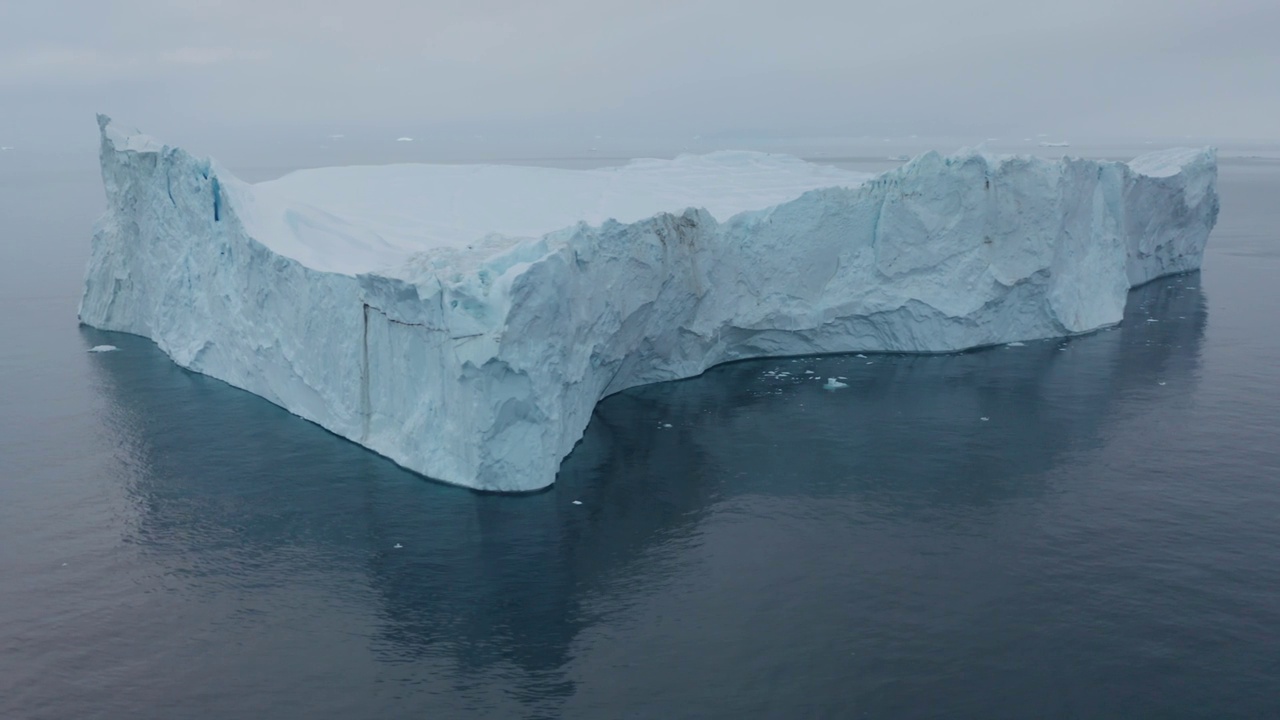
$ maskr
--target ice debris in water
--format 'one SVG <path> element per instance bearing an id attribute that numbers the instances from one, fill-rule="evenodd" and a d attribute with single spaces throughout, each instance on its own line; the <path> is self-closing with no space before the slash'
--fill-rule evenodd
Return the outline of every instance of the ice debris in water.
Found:
<path id="1" fill-rule="evenodd" d="M 571 502 L 574 505 L 582 505 L 583 503 L 579 500 L 575 500 Z"/>
<path id="2" fill-rule="evenodd" d="M 865 355 L 861 354 L 857 354 L 856 357 L 859 358 L 865 359 L 866 357 Z"/>
<path id="3" fill-rule="evenodd" d="M 409 137 L 400 137 L 395 140 L 398 142 L 413 142 L 413 138 Z"/>
<path id="4" fill-rule="evenodd" d="M 1014 342 L 1006 343 L 1006 347 L 1021 347 L 1025 346 L 1025 343 L 1017 341 Z"/>
<path id="5" fill-rule="evenodd" d="M 92 347 L 87 352 L 99 353 L 104 352 L 118 351 L 118 347 L 111 345 L 100 345 Z"/>
<path id="6" fill-rule="evenodd" d="M 982 421 L 989 421 L 989 418 L 985 416 L 984 416 L 979 419 Z"/>
<path id="7" fill-rule="evenodd" d="M 827 380 L 823 387 L 827 390 L 834 390 L 847 387 L 849 386 L 845 383 L 841 382 L 833 377 L 827 378 Z"/>
<path id="8" fill-rule="evenodd" d="M 393 549 L 402 549 L 403 545 L 400 543 L 396 543 L 393 547 Z"/>

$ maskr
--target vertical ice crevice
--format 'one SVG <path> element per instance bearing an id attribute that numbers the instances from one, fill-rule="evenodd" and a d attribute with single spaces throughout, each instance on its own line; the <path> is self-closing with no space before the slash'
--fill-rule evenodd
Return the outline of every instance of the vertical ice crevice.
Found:
<path id="1" fill-rule="evenodd" d="M 369 435 L 371 419 L 369 348 L 368 336 L 369 332 L 369 315 L 370 305 L 363 303 L 363 314 L 362 355 L 360 396 L 362 429 L 361 434 L 361 442 L 367 441 Z"/>

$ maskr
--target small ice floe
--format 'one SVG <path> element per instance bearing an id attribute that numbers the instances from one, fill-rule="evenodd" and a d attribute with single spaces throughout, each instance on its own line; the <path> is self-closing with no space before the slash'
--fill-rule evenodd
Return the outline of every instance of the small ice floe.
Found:
<path id="1" fill-rule="evenodd" d="M 864 363 L 867 365 L 871 365 L 874 363 L 871 361 L 866 362 L 868 363 Z"/>
<path id="2" fill-rule="evenodd" d="M 833 377 L 829 377 L 823 387 L 825 390 L 834 390 L 849 387 L 846 383 L 841 382 Z"/>
<path id="3" fill-rule="evenodd" d="M 845 380 L 848 378 L 844 376 L 837 376 L 837 379 L 841 380 Z"/>
<path id="4" fill-rule="evenodd" d="M 396 139 L 396 142 L 413 142 L 413 138 L 409 137 L 400 137 Z"/>
<path id="5" fill-rule="evenodd" d="M 402 549 L 403 545 L 399 543 L 396 543 L 393 547 L 393 549 Z"/>
<path id="6" fill-rule="evenodd" d="M 90 352 L 96 353 L 117 351 L 118 347 L 111 345 L 99 345 L 91 348 L 87 351 Z"/>
<path id="7" fill-rule="evenodd" d="M 985 422 L 990 420 L 989 419 L 989 418 L 985 416 L 981 417 L 980 416 L 980 420 Z"/>
<path id="8" fill-rule="evenodd" d="M 579 500 L 575 500 L 571 502 L 574 505 L 582 505 L 583 503 Z"/>
<path id="9" fill-rule="evenodd" d="M 673 426 L 672 424 L 668 423 L 664 423 L 663 426 L 665 428 L 672 428 Z"/>
<path id="10" fill-rule="evenodd" d="M 1151 318 L 1147 318 L 1146 322 L 1151 323 L 1159 322 L 1158 319 Z"/>
<path id="11" fill-rule="evenodd" d="M 1006 347 L 1024 347 L 1025 343 L 1017 341 L 1014 342 L 1006 343 Z"/>
<path id="12" fill-rule="evenodd" d="M 1158 382 L 1159 387 L 1160 386 L 1165 386 L 1166 384 L 1166 382 L 1165 381 L 1162 381 Z"/>
<path id="13" fill-rule="evenodd" d="M 865 359 L 866 357 L 865 355 L 861 354 L 857 354 L 856 357 L 859 358 Z"/>
<path id="14" fill-rule="evenodd" d="M 814 371 L 810 370 L 805 370 L 804 373 L 810 375 L 814 374 Z"/>

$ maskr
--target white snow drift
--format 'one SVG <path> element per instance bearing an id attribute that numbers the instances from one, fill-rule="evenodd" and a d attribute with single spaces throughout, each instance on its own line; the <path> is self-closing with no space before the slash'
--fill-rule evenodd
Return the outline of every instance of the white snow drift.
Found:
<path id="1" fill-rule="evenodd" d="M 742 152 L 635 161 L 623 167 L 585 171 L 475 165 L 350 167 L 302 171 L 252 186 L 207 161 L 100 119 L 102 172 L 109 206 L 95 233 L 80 318 L 87 325 L 149 336 L 180 365 L 242 387 L 427 476 L 475 488 L 512 491 L 544 488 L 580 436 L 598 399 L 628 387 L 695 375 L 720 362 L 756 356 L 859 351 L 945 351 L 1088 331 L 1120 321 L 1128 288 L 1166 274 L 1196 269 L 1218 212 L 1214 151 L 1173 149 L 1123 163 L 928 153 L 877 178 L 780 156 Z"/>

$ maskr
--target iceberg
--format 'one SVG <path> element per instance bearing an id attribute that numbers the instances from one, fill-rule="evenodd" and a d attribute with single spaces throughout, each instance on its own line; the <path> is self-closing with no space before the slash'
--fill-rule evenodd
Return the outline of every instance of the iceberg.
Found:
<path id="1" fill-rule="evenodd" d="M 754 357 L 867 352 L 944 352 L 1087 332 L 1120 322 L 1129 289 L 1158 277 L 1197 269 L 1217 215 L 1216 156 L 1212 149 L 1167 149 L 1127 163 L 929 152 L 877 177 L 760 152 L 716 152 L 586 171 L 483 165 L 399 165 L 308 169 L 249 185 L 216 164 L 100 118 L 102 175 L 109 207 L 95 228 L 79 317 L 85 325 L 148 336 L 179 365 L 247 390 L 430 478 L 482 490 L 527 491 L 547 487 L 585 429 L 598 399 L 633 386 L 695 376 L 717 363 Z"/>

